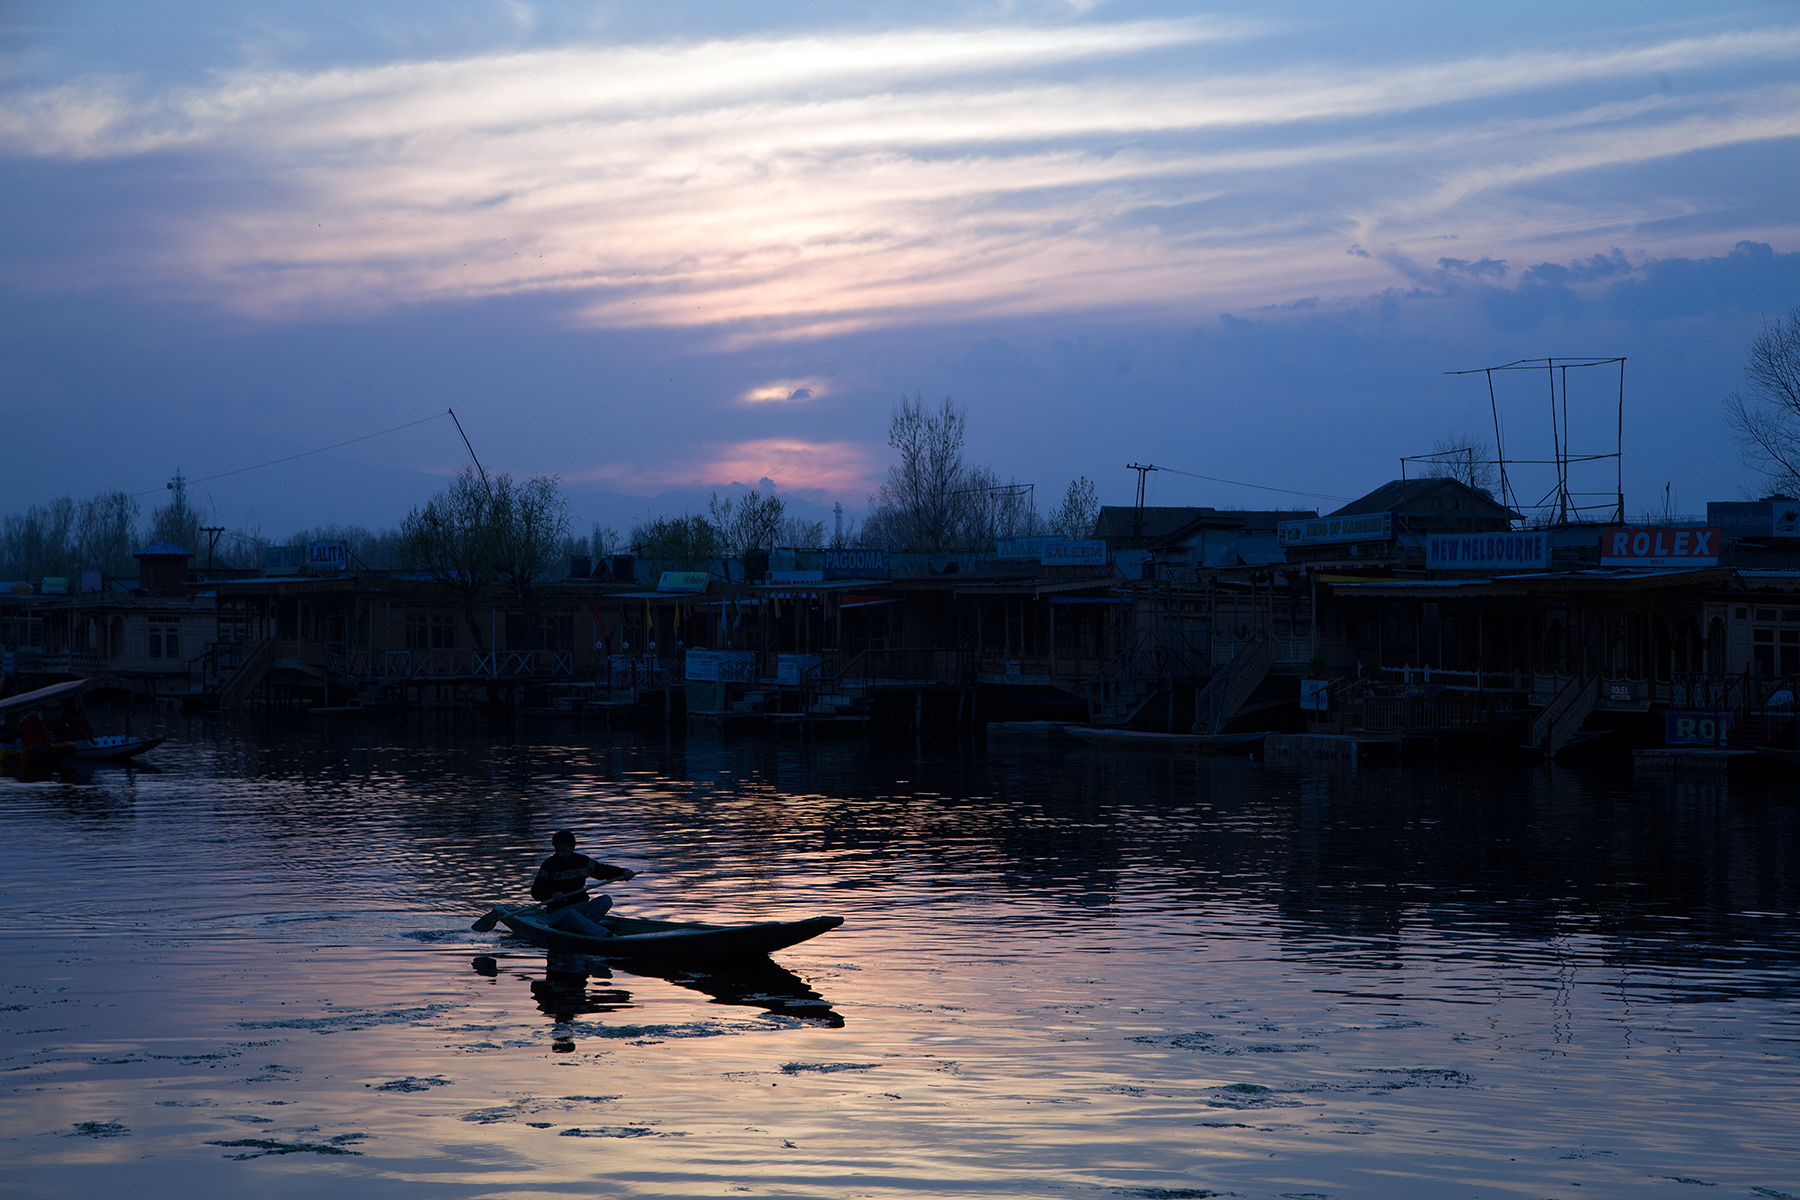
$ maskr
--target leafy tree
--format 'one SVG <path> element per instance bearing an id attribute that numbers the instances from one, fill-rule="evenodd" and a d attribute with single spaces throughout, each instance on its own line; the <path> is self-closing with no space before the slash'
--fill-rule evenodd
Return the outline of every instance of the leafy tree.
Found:
<path id="1" fill-rule="evenodd" d="M 486 647 L 483 634 L 475 615 L 475 600 L 494 577 L 496 554 L 491 489 L 466 467 L 453 478 L 449 486 L 421 507 L 411 510 L 401 523 L 402 561 L 408 568 L 423 572 L 461 601 L 465 622 L 478 648 Z"/>
<path id="2" fill-rule="evenodd" d="M 1061 537 L 1072 541 L 1091 537 L 1100 509 L 1095 483 L 1081 475 L 1070 483 L 1062 503 L 1050 518 L 1050 529 Z"/>
<path id="3" fill-rule="evenodd" d="M 509 587 L 520 601 L 531 602 L 533 583 L 556 576 L 561 570 L 561 549 L 568 527 L 567 505 L 562 496 L 556 476 L 535 476 L 517 484 L 509 474 L 494 477 L 490 513 L 493 530 L 494 572 L 500 582 Z"/>
<path id="4" fill-rule="evenodd" d="M 1727 421 L 1746 465 L 1765 476 L 1772 486 L 1790 495 L 1800 494 L 1800 305 L 1796 305 L 1786 316 L 1767 321 L 1745 351 L 1746 392 L 1733 392 L 1725 401 Z"/>

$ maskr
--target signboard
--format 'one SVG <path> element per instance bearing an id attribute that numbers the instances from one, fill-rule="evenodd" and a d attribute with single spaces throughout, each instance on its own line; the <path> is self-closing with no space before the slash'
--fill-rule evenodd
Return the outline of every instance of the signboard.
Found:
<path id="1" fill-rule="evenodd" d="M 1608 683 L 1608 698 L 1615 702 L 1631 702 L 1634 698 L 1632 689 L 1629 683 Z"/>
<path id="2" fill-rule="evenodd" d="M 1427 569 L 1438 570 L 1542 569 L 1550 566 L 1550 548 L 1548 535 L 1540 531 L 1466 534 L 1434 534 L 1427 537 Z"/>
<path id="3" fill-rule="evenodd" d="M 828 549 L 823 551 L 823 579 L 886 579 L 889 568 L 888 550 L 883 549 Z"/>
<path id="4" fill-rule="evenodd" d="M 704 593 L 707 589 L 710 577 L 709 572 L 699 571 L 666 571 L 661 574 L 657 588 L 658 592 Z"/>
<path id="5" fill-rule="evenodd" d="M 1665 712 L 1665 741 L 1670 745 L 1724 746 L 1731 721 L 1729 713 L 1678 711 Z"/>
<path id="6" fill-rule="evenodd" d="M 1278 526 L 1278 543 L 1284 547 L 1390 540 L 1392 534 L 1392 513 L 1379 513 L 1283 522 Z"/>
<path id="7" fill-rule="evenodd" d="M 1328 688 L 1330 680 L 1313 680 L 1303 679 L 1300 683 L 1300 708 L 1304 711 L 1325 712 L 1329 710 Z"/>
<path id="8" fill-rule="evenodd" d="M 825 575 L 822 570 L 807 571 L 803 570 L 783 570 L 781 571 L 771 571 L 767 574 L 770 583 L 785 585 L 799 585 L 823 582 Z"/>
<path id="9" fill-rule="evenodd" d="M 797 686 L 802 682 L 803 677 L 818 678 L 817 669 L 822 660 L 820 655 L 812 654 L 780 653 L 777 657 L 777 682 L 782 685 Z"/>
<path id="10" fill-rule="evenodd" d="M 1800 501 L 1785 499 L 1742 502 L 1708 502 L 1707 507 L 1707 525 L 1722 529 L 1728 538 L 1800 538 Z"/>
<path id="11" fill-rule="evenodd" d="M 1600 563 L 1604 566 L 1647 567 L 1666 567 L 1671 566 L 1716 567 L 1725 532 L 1720 528 L 1689 528 L 1645 527 L 1637 528 L 1609 529 L 1600 536 Z"/>
<path id="12" fill-rule="evenodd" d="M 1047 687 L 1056 685 L 1052 676 L 1035 674 L 1014 674 L 991 672 L 982 672 L 977 674 L 977 683 L 992 685 Z"/>
<path id="13" fill-rule="evenodd" d="M 41 581 L 40 595 L 63 595 L 68 593 L 68 577 L 43 577 Z"/>
<path id="14" fill-rule="evenodd" d="M 1058 539 L 1040 536 L 1030 537 L 1005 537 L 996 539 L 995 554 L 996 559 L 1012 560 L 1041 561 L 1044 544 Z"/>
<path id="15" fill-rule="evenodd" d="M 755 655 L 748 652 L 726 651 L 688 650 L 685 657 L 685 678 L 689 680 L 750 683 L 754 681 Z"/>
<path id="16" fill-rule="evenodd" d="M 1045 541 L 1041 549 L 1040 566 L 1105 566 L 1107 562 L 1107 543 L 1103 540 L 1071 540 L 1051 539 Z"/>
<path id="17" fill-rule="evenodd" d="M 349 555 L 346 541 L 333 541 L 313 542 L 308 545 L 306 563 L 308 567 L 322 569 L 344 569 L 348 567 Z"/>
<path id="18" fill-rule="evenodd" d="M 265 556 L 265 568 L 267 572 L 282 574 L 298 571 L 305 562 L 306 548 L 299 546 L 268 547 Z"/>

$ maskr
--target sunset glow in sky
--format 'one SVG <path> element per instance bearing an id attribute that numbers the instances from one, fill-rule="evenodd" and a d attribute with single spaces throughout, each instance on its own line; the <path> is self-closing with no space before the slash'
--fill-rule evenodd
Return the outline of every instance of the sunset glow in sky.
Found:
<path id="1" fill-rule="evenodd" d="M 6 188 L 4 402 L 10 426 L 42 450 L 0 482 L 0 511 L 67 493 L 155 489 L 178 468 L 198 479 L 455 408 L 490 468 L 564 476 L 578 516 L 618 524 L 766 477 L 802 501 L 860 509 L 888 462 L 885 423 L 900 394 L 955 395 L 972 413 L 971 455 L 1055 498 L 1074 474 L 1096 478 L 1107 502 L 1129 499 L 1128 460 L 1307 492 L 1357 495 L 1398 474 L 1397 460 L 1456 430 L 1493 428 L 1485 390 L 1443 372 L 1544 355 L 1627 355 L 1627 504 L 1660 508 L 1665 483 L 1688 511 L 1749 486 L 1718 414 L 1760 320 L 1799 303 L 1800 17 L 1791 5 L 1495 5 L 1470 13 L 1423 5 L 912 4 L 862 7 L 479 3 L 386 5 L 22 3 L 6 7 L 0 133 Z M 196 489 L 226 524 L 257 523 L 271 536 L 332 520 L 389 525 L 464 461 L 447 420 Z M 1165 475 L 1155 501 L 1264 507 L 1293 498 Z M 1501 397 L 1509 453 L 1532 452 L 1542 401 L 1525 391 Z M 1614 419 L 1597 380 L 1589 412 L 1594 438 Z"/>

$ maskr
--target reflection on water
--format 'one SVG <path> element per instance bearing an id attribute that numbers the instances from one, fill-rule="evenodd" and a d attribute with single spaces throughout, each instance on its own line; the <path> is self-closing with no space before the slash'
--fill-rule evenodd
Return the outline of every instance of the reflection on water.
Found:
<path id="1" fill-rule="evenodd" d="M 1179 1196 L 1330 1197 L 1798 1196 L 1800 826 L 1790 777 L 1692 783 L 1605 763 L 1575 771 L 1450 758 L 1330 775 L 1279 771 L 1251 761 L 1066 749 L 666 735 L 494 721 L 462 714 L 329 727 L 173 719 L 155 770 L 107 769 L 1 782 L 0 1126 L 18 1195 L 187 1195 L 250 1186 L 278 1197 L 341 1188 L 387 1195 Z M 843 928 L 754 964 L 620 965 L 469 932 L 472 917 L 523 894 L 551 830 L 567 826 L 587 851 L 641 872 L 612 891 L 622 914 L 725 922 L 844 915 Z"/>
<path id="2" fill-rule="evenodd" d="M 530 992 L 540 1011 L 550 1018 L 556 1027 L 552 1048 L 558 1052 L 574 1052 L 577 1015 L 617 1013 L 632 1008 L 632 993 L 616 983 L 613 972 L 659 979 L 709 996 L 713 1004 L 756 1008 L 764 1012 L 830 1028 L 842 1028 L 846 1020 L 800 978 L 765 957 L 707 963 L 632 963 L 628 971 L 609 961 L 552 949 L 541 959 L 542 978 L 531 978 L 531 958 L 523 958 L 510 973 L 528 982 Z M 472 960 L 472 968 L 482 976 L 495 977 L 501 973 L 499 960 L 485 954 Z"/>

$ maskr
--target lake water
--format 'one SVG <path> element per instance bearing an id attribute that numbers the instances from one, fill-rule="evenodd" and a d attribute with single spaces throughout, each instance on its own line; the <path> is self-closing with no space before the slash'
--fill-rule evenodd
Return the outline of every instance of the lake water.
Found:
<path id="1" fill-rule="evenodd" d="M 1285 772 L 1254 762 L 1072 748 L 638 733 L 430 715 L 350 727 L 163 716 L 171 740 L 141 769 L 0 784 L 0 1189 L 6 1196 L 507 1197 L 581 1196 L 1471 1198 L 1800 1197 L 1800 785 L 1778 779 L 1725 786 L 1636 779 L 1619 763 L 1574 769 L 1439 760 L 1329 774 Z M 842 915 L 846 924 L 754 973 L 645 975 L 469 931 L 474 916 L 522 894 L 554 828 L 567 825 L 590 853 L 641 872 L 612 891 L 621 912 L 724 921 Z"/>

